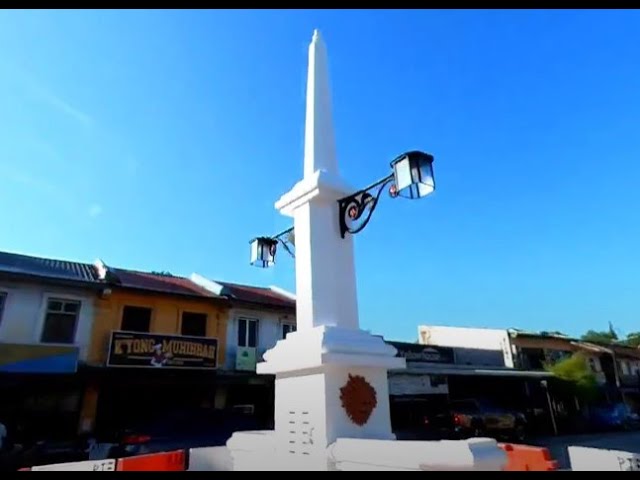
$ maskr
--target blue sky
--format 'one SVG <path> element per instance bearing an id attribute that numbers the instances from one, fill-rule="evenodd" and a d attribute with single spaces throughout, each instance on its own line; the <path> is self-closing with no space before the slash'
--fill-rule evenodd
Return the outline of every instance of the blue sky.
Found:
<path id="1" fill-rule="evenodd" d="M 188 275 L 194 271 L 217 279 L 294 288 L 294 264 L 282 251 L 276 269 L 262 270 L 248 266 L 248 242 L 255 234 L 271 234 L 290 226 L 272 204 L 301 177 L 307 48 L 314 28 L 320 28 L 328 46 L 338 151 L 342 172 L 351 184 L 361 187 L 387 174 L 389 161 L 400 152 L 415 148 L 434 153 L 437 193 L 419 202 L 383 199 L 369 226 L 355 238 L 361 326 L 395 339 L 415 340 L 417 324 L 463 325 L 554 330 L 575 334 L 590 328 L 606 329 L 609 320 L 622 332 L 639 329 L 640 158 L 640 55 L 640 11 L 460 11 L 310 11 L 90 11 L 0 11 L 0 204 L 2 250 L 87 261 L 99 258 L 118 266 Z"/>

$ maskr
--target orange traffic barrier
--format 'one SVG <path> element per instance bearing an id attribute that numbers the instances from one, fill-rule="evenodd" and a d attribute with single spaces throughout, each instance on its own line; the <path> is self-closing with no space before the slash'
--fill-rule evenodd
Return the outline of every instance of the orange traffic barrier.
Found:
<path id="1" fill-rule="evenodd" d="M 558 470 L 559 466 L 557 461 L 553 460 L 547 448 L 515 444 L 499 444 L 499 447 L 503 449 L 507 454 L 507 464 L 503 470 L 508 471 L 551 471 Z"/>
<path id="2" fill-rule="evenodd" d="M 186 457 L 184 451 L 175 451 L 124 458 L 118 459 L 116 469 L 118 471 L 184 471 L 186 467 Z"/>

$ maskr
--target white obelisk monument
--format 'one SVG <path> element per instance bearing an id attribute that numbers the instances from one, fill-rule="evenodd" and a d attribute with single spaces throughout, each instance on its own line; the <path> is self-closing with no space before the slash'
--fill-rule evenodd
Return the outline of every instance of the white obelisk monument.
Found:
<path id="1" fill-rule="evenodd" d="M 236 470 L 270 471 L 277 470 L 413 470 L 436 469 L 459 470 L 500 470 L 505 461 L 505 455 L 493 439 L 476 439 L 467 441 L 417 442 L 396 441 L 391 429 L 387 373 L 389 369 L 405 368 L 405 360 L 396 357 L 396 350 L 379 338 L 359 329 L 352 237 L 340 237 L 337 200 L 354 192 L 342 180 L 338 168 L 332 120 L 326 49 L 317 29 L 313 35 L 309 51 L 303 179 L 276 203 L 277 210 L 294 219 L 296 251 L 296 293 L 298 330 L 288 335 L 264 355 L 265 362 L 258 364 L 257 373 L 275 374 L 275 427 L 274 431 L 236 432 L 227 443 Z"/>
<path id="2" fill-rule="evenodd" d="M 327 447 L 338 438 L 394 439 L 390 423 L 387 369 L 405 368 L 404 359 L 395 357 L 396 351 L 381 339 L 359 329 L 353 246 L 352 236 L 340 237 L 337 200 L 354 192 L 341 178 L 338 166 L 333 125 L 326 49 L 320 34 L 316 29 L 309 48 L 303 178 L 274 205 L 281 213 L 294 218 L 296 250 L 296 283 L 297 329 L 264 355 L 265 362 L 257 366 L 258 373 L 275 374 L 275 432 L 262 432 L 261 436 L 236 434 L 229 443 L 229 448 L 236 453 L 236 469 L 240 464 L 238 451 L 250 452 L 257 469 L 282 468 L 317 470 L 327 470 Z"/>

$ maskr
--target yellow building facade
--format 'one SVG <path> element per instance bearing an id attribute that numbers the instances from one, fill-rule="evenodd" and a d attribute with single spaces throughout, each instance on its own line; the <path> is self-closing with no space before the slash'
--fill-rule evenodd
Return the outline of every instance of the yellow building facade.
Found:
<path id="1" fill-rule="evenodd" d="M 89 364 L 98 365 L 106 365 L 112 331 L 123 331 L 123 318 L 126 307 L 142 308 L 151 310 L 149 333 L 164 335 L 181 335 L 183 328 L 184 313 L 190 313 L 206 315 L 206 337 L 218 339 L 217 360 L 221 365 L 225 359 L 228 316 L 229 309 L 221 302 L 216 302 L 209 298 L 195 299 L 187 297 L 172 296 L 159 292 L 136 292 L 115 290 L 106 298 L 100 298 L 96 300 L 95 317 L 87 360 Z"/>
<path id="2" fill-rule="evenodd" d="M 122 422 L 122 427 L 143 417 L 170 408 L 189 409 L 215 402 L 217 370 L 224 366 L 229 312 L 228 300 L 200 287 L 185 277 L 108 268 L 103 265 L 95 265 L 106 286 L 95 299 L 93 323 L 85 370 L 86 380 L 79 421 L 79 432 L 95 432 L 96 427 L 111 428 L 115 423 Z"/>

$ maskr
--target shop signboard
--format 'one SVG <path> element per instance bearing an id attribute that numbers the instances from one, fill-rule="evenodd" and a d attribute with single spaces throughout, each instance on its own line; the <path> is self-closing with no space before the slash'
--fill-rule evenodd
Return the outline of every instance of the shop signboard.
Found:
<path id="1" fill-rule="evenodd" d="M 107 366 L 114 367 L 161 368 L 188 369 L 217 369 L 218 343 L 217 338 L 203 337 L 162 335 L 137 332 L 113 331 L 111 337 Z"/>
<path id="2" fill-rule="evenodd" d="M 246 347 L 237 347 L 236 358 L 236 370 L 243 371 L 255 371 L 257 361 L 256 348 Z"/>

